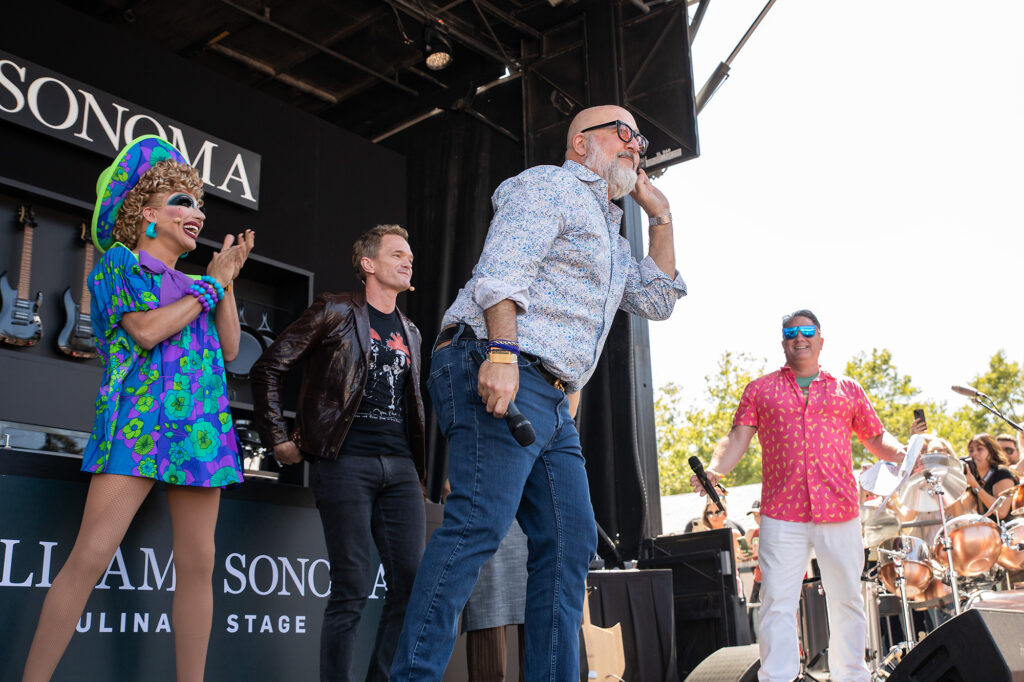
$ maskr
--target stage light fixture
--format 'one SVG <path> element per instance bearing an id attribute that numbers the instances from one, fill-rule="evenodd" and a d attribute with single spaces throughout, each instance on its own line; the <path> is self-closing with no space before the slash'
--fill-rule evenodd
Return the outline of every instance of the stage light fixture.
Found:
<path id="1" fill-rule="evenodd" d="M 424 36 L 424 51 L 426 55 L 425 62 L 428 69 L 436 71 L 447 68 L 453 61 L 451 42 L 439 31 L 435 28 L 431 26 L 426 29 Z"/>

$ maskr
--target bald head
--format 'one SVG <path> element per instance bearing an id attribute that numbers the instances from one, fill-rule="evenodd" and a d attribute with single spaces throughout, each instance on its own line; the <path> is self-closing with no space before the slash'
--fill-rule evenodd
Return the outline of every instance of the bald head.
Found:
<path id="1" fill-rule="evenodd" d="M 627 110 L 615 105 L 603 105 L 588 108 L 581 111 L 575 116 L 570 125 L 567 137 L 566 159 L 577 161 L 581 161 L 585 153 L 585 149 L 581 151 L 578 144 L 574 143 L 574 139 L 583 129 L 617 120 L 620 120 L 628 124 L 635 130 L 637 126 L 634 118 Z"/>

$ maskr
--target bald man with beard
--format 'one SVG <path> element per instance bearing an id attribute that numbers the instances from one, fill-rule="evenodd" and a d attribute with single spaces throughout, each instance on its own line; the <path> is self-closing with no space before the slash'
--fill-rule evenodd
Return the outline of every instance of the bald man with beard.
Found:
<path id="1" fill-rule="evenodd" d="M 599 106 L 581 111 L 570 124 L 563 166 L 536 166 L 502 183 L 492 197 L 494 216 L 474 274 L 445 314 L 434 348 L 428 386 L 441 430 L 449 442 L 451 495 L 447 498 L 443 526 L 432 535 L 416 578 L 391 673 L 391 680 L 440 682 L 456 641 L 458 616 L 471 593 L 483 564 L 496 550 L 514 518 L 529 538 L 524 667 L 525 680 L 579 680 L 578 638 L 588 565 L 596 549 L 596 531 L 583 456 L 567 396 L 580 390 L 594 371 L 617 309 L 652 319 L 666 319 L 687 289 L 676 271 L 669 202 L 638 166 L 647 144 L 630 112 L 616 106 Z M 650 218 L 649 255 L 638 263 L 620 232 L 622 210 L 612 202 L 629 193 Z M 512 401 L 533 426 L 537 437 L 529 446 L 518 445 L 502 419 Z"/>

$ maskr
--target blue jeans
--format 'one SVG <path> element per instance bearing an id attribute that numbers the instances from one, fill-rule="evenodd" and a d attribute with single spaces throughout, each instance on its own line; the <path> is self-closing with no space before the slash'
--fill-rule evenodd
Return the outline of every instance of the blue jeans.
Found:
<path id="1" fill-rule="evenodd" d="M 323 619 L 320 652 L 320 677 L 323 682 L 349 682 L 354 679 L 352 671 L 358 624 L 377 574 L 377 564 L 372 561 L 371 547 L 375 544 L 384 567 L 387 590 L 366 680 L 386 682 L 416 570 L 424 548 L 425 518 L 423 494 L 418 474 L 411 459 L 406 456 L 343 456 L 336 461 L 316 459 L 312 486 L 323 525 L 330 566 L 331 588 Z"/>
<path id="2" fill-rule="evenodd" d="M 588 565 L 597 547 L 596 529 L 578 433 L 570 416 L 567 397 L 544 380 L 537 369 L 521 359 L 517 407 L 532 423 L 538 437 L 531 446 L 521 448 L 511 436 L 504 421 L 487 413 L 477 391 L 478 361 L 470 352 L 483 353 L 484 342 L 457 338 L 452 344 L 434 353 L 428 386 L 440 427 L 449 442 L 449 478 L 452 491 L 446 501 L 443 526 L 432 534 L 418 572 L 391 672 L 392 681 L 440 681 L 455 645 L 459 614 L 471 594 L 482 565 L 495 552 L 515 517 L 528 537 L 529 554 L 526 605 L 524 677 L 530 682 L 579 680 L 578 638 Z"/>

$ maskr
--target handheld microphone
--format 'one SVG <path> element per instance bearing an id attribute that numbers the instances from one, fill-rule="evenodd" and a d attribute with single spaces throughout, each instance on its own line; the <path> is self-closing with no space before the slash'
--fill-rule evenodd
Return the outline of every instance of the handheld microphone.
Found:
<path id="1" fill-rule="evenodd" d="M 716 505 L 720 511 L 725 511 L 717 492 L 713 486 L 711 486 L 701 461 L 697 456 L 691 456 L 688 460 L 689 466 L 696 476 L 709 497 Z"/>
<path id="2" fill-rule="evenodd" d="M 516 441 L 522 447 L 526 447 L 532 444 L 536 440 L 536 435 L 531 423 L 519 410 L 513 401 L 509 402 L 505 412 L 504 418 L 510 433 Z M 472 351 L 471 356 L 478 366 L 483 363 L 483 357 L 476 351 Z"/>
<path id="3" fill-rule="evenodd" d="M 504 417 L 510 433 L 520 446 L 526 447 L 532 444 L 536 438 L 535 432 L 530 421 L 521 413 L 513 401 L 508 404 Z"/>
<path id="4" fill-rule="evenodd" d="M 956 393 L 971 398 L 976 398 L 980 397 L 990 399 L 986 394 L 968 386 L 955 385 L 950 388 Z"/>

